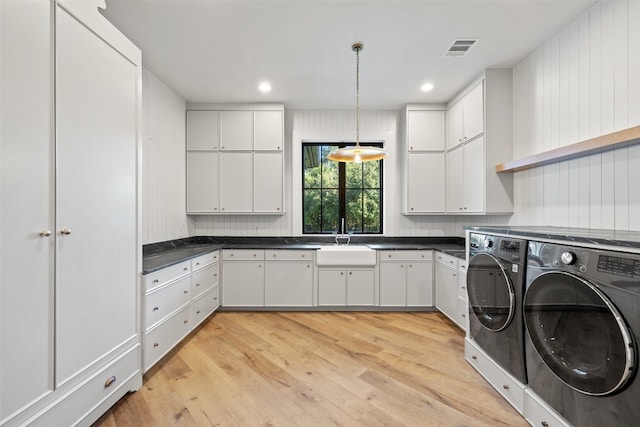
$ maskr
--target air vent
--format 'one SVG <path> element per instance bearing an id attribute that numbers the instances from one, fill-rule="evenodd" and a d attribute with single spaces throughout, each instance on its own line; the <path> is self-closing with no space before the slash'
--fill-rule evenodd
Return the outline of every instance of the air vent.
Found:
<path id="1" fill-rule="evenodd" d="M 461 57 L 467 54 L 472 47 L 474 46 L 478 39 L 465 38 L 466 39 L 458 39 L 454 40 L 447 50 L 444 55 L 446 57 Z"/>

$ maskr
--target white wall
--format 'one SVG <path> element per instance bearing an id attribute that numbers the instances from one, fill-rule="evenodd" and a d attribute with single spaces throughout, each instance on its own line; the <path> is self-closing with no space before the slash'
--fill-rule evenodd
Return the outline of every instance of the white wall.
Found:
<path id="1" fill-rule="evenodd" d="M 538 153 L 640 124 L 640 0 L 609 0 L 600 2 L 526 58 L 514 68 L 514 154 L 516 158 Z M 515 211 L 511 225 L 546 225 L 640 231 L 640 146 L 633 146 L 515 173 Z"/>
<path id="2" fill-rule="evenodd" d="M 143 135 L 142 154 L 142 240 L 143 244 L 175 239 L 190 236 L 189 220 L 186 215 L 185 164 L 185 115 L 186 105 L 185 101 L 147 70 L 143 68 L 143 110 L 142 131 Z"/>

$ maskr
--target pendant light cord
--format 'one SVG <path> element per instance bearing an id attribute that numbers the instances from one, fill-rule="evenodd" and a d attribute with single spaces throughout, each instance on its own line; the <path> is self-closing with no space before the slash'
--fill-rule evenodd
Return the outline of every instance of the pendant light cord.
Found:
<path id="1" fill-rule="evenodd" d="M 359 146 L 359 132 L 360 116 L 359 118 L 360 112 L 360 100 L 359 77 L 359 53 L 362 47 L 355 48 L 356 54 L 356 145 Z"/>

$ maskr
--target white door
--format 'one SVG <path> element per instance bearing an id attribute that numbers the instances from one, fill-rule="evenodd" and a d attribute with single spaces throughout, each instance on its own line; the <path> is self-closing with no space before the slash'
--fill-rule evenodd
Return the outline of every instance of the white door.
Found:
<path id="1" fill-rule="evenodd" d="M 447 212 L 460 213 L 464 212 L 464 181 L 464 168 L 463 159 L 464 147 L 460 146 L 452 150 L 447 153 Z"/>
<path id="2" fill-rule="evenodd" d="M 137 270 L 136 147 L 139 69 L 123 55 L 72 17 L 63 8 L 57 8 L 56 25 L 57 210 L 56 297 L 56 382 L 59 386 L 73 375 L 137 334 Z"/>
<path id="3" fill-rule="evenodd" d="M 219 121 L 220 123 L 220 112 L 216 111 L 187 111 L 187 140 L 186 144 L 187 150 L 200 150 L 205 151 L 216 150 L 219 148 L 220 138 Z"/>
<path id="4" fill-rule="evenodd" d="M 445 186 L 444 177 L 444 153 L 440 152 L 415 152 L 408 154 L 407 201 L 407 213 L 440 213 L 445 211 L 445 203 L 444 190 Z"/>
<path id="5" fill-rule="evenodd" d="M 434 151 L 440 151 L 444 150 L 445 128 L 444 111 L 416 111 L 414 110 L 407 113 L 407 133 L 408 151 L 417 151 L 421 150 Z"/>
<path id="6" fill-rule="evenodd" d="M 379 267 L 380 271 L 380 306 L 406 306 L 406 262 L 382 262 Z"/>
<path id="7" fill-rule="evenodd" d="M 341 269 L 337 270 L 329 269 L 320 269 L 318 272 L 318 305 L 323 306 L 341 306 L 346 305 L 347 300 L 346 277 L 345 270 Z"/>
<path id="8" fill-rule="evenodd" d="M 283 213 L 283 191 L 284 186 L 283 177 L 283 152 L 255 152 L 254 157 L 254 212 L 265 213 Z"/>
<path id="9" fill-rule="evenodd" d="M 283 126 L 283 111 L 254 111 L 254 150 L 282 150 L 283 148 L 284 135 Z"/>
<path id="10" fill-rule="evenodd" d="M 426 307 L 433 306 L 433 266 L 431 262 L 410 262 L 407 263 L 407 306 L 413 306 Z"/>
<path id="11" fill-rule="evenodd" d="M 375 285 L 374 270 L 349 270 L 347 273 L 347 305 L 373 305 L 375 300 Z"/>
<path id="12" fill-rule="evenodd" d="M 465 145 L 463 164 L 464 170 L 464 204 L 466 212 L 484 212 L 485 187 L 485 174 L 484 145 L 484 137 L 479 137 Z"/>
<path id="13" fill-rule="evenodd" d="M 313 302 L 313 262 L 289 261 L 277 261 L 273 262 L 267 262 L 265 266 L 265 306 L 289 306 L 293 307 L 312 306 Z"/>
<path id="14" fill-rule="evenodd" d="M 222 152 L 220 155 L 220 210 L 224 213 L 248 213 L 253 211 L 253 152 Z"/>
<path id="15" fill-rule="evenodd" d="M 220 172 L 219 159 L 219 153 L 214 151 L 205 152 L 200 151 L 196 152 L 187 152 L 187 164 L 186 168 L 187 174 L 186 186 L 187 208 L 187 213 L 215 213 L 219 212 L 220 202 L 220 183 L 219 176 Z"/>
<path id="16" fill-rule="evenodd" d="M 253 150 L 253 111 L 222 111 L 220 118 L 220 146 L 221 150 Z"/>
<path id="17" fill-rule="evenodd" d="M 224 306 L 264 306 L 264 262 L 242 261 L 237 262 L 223 262 L 223 283 L 222 287 L 223 295 L 222 302 Z"/>
<path id="18" fill-rule="evenodd" d="M 464 142 L 463 119 L 463 103 L 461 99 L 446 112 L 447 130 L 447 150 L 451 149 L 459 145 Z"/>
<path id="19" fill-rule="evenodd" d="M 464 139 L 467 141 L 481 134 L 484 130 L 484 111 L 483 88 L 482 81 L 470 91 L 463 99 L 464 105 L 463 117 L 464 125 Z"/>
<path id="20" fill-rule="evenodd" d="M 0 425 L 6 417 L 53 389 L 53 355 L 54 235 L 40 237 L 40 232 L 53 230 L 53 209 L 54 205 L 53 174 L 52 100 L 51 2 L 47 0 L 33 1 L 0 1 L 0 24 L 2 41 L 0 48 L 0 167 Z"/>

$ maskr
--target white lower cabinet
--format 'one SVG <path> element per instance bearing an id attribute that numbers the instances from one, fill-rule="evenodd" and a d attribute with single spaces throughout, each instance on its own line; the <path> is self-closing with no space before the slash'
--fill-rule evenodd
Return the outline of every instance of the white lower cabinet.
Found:
<path id="1" fill-rule="evenodd" d="M 314 251 L 310 250 L 266 250 L 265 255 L 265 305 L 275 307 L 281 306 L 294 307 L 309 307 L 313 305 Z"/>
<path id="2" fill-rule="evenodd" d="M 465 341 L 465 359 L 495 388 L 520 414 L 524 414 L 525 386 L 495 363 L 485 352 L 478 347 L 472 339 L 467 338 Z"/>
<path id="3" fill-rule="evenodd" d="M 219 251 L 214 251 L 147 275 L 143 278 L 145 293 L 143 300 L 144 323 L 143 352 L 143 368 L 145 372 L 168 352 L 192 330 L 218 308 L 219 304 L 218 284 L 219 280 Z"/>
<path id="4" fill-rule="evenodd" d="M 223 250 L 222 297 L 222 305 L 226 307 L 262 307 L 265 303 L 264 250 L 228 250 Z"/>
<path id="5" fill-rule="evenodd" d="M 466 331 L 468 323 L 466 288 L 466 261 L 444 253 L 436 252 L 436 272 L 435 276 L 436 284 L 436 307 L 454 322 L 462 329 Z"/>
<path id="6" fill-rule="evenodd" d="M 527 388 L 525 391 L 524 400 L 524 417 L 532 426 L 555 427 L 570 427 L 571 425 L 567 421 L 536 394 L 531 389 Z"/>
<path id="7" fill-rule="evenodd" d="M 380 307 L 428 307 L 433 306 L 433 272 L 432 251 L 414 251 L 393 250 L 379 252 L 379 259 Z"/>
<path id="8" fill-rule="evenodd" d="M 375 302 L 375 274 L 374 269 L 340 268 L 320 268 L 318 271 L 318 306 L 372 306 Z"/>

